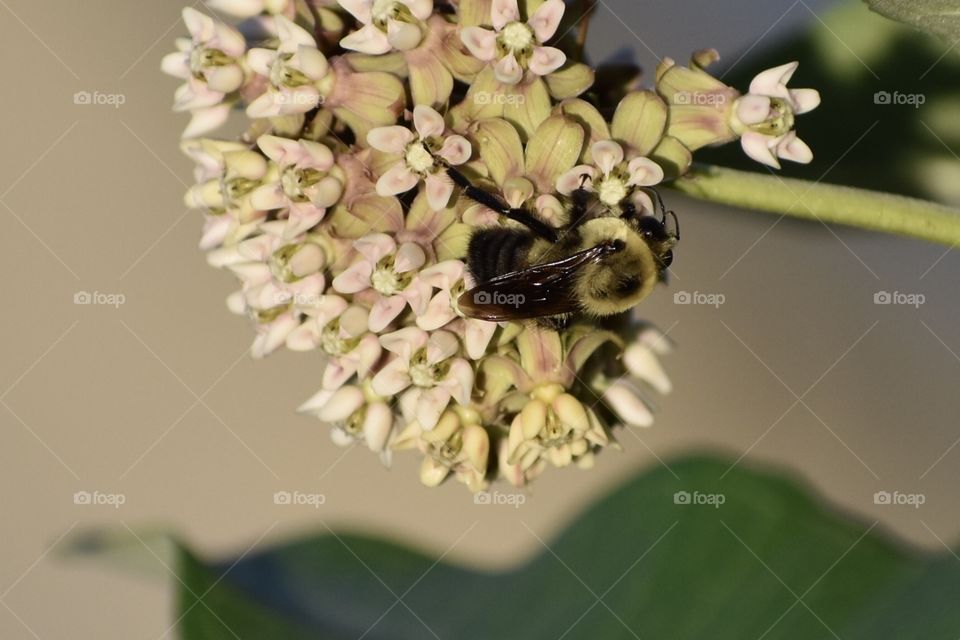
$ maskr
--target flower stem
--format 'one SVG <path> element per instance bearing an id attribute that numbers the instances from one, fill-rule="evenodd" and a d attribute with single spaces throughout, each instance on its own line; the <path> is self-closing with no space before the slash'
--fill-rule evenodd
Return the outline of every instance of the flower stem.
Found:
<path id="1" fill-rule="evenodd" d="M 576 42 L 576 60 L 583 63 L 585 49 L 591 18 L 596 6 L 596 2 L 591 3 L 591 0 L 581 0 L 580 5 L 581 11 L 581 15 Z"/>
<path id="2" fill-rule="evenodd" d="M 922 239 L 951 246 L 960 245 L 960 210 L 928 201 L 875 191 L 730 169 L 705 165 L 694 165 L 689 172 L 669 185 L 679 191 L 700 199 L 805 219 L 846 225 Z"/>

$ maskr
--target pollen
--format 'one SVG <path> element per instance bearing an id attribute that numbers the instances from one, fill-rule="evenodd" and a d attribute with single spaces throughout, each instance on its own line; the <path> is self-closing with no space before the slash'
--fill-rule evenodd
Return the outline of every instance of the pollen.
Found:
<path id="1" fill-rule="evenodd" d="M 609 206 L 616 206 L 626 198 L 629 193 L 629 189 L 626 183 L 622 179 L 610 176 L 599 181 L 596 185 L 597 193 L 600 201 Z"/>
<path id="2" fill-rule="evenodd" d="M 405 159 L 408 166 L 412 171 L 421 174 L 425 173 L 434 166 L 434 159 L 431 153 L 427 149 L 422 142 L 415 142 L 407 148 Z"/>
<path id="3" fill-rule="evenodd" d="M 519 22 L 514 22 L 505 26 L 499 35 L 500 41 L 505 48 L 513 52 L 521 52 L 536 44 L 535 38 L 532 29 L 526 24 Z"/>

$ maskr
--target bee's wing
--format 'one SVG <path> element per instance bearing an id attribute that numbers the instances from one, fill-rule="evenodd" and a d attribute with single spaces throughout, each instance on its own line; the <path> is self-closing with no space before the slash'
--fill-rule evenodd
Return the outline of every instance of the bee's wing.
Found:
<path id="1" fill-rule="evenodd" d="M 573 292 L 573 286 L 576 271 L 588 263 L 595 261 L 613 250 L 610 244 L 599 244 L 564 258 L 501 275 L 477 286 L 461 295 L 458 301 L 461 311 L 469 317 L 492 321 L 503 321 L 528 319 L 574 313 L 582 310 Z"/>

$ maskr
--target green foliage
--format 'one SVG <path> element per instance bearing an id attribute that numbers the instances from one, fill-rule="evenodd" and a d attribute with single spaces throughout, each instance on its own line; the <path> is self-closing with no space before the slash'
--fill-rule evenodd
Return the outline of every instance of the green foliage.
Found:
<path id="1" fill-rule="evenodd" d="M 956 0 L 865 0 L 871 9 L 887 17 L 924 31 L 938 35 L 952 44 L 960 37 L 960 3 Z"/>
<path id="2" fill-rule="evenodd" d="M 639 476 L 593 506 L 537 556 L 515 570 L 497 574 L 468 571 L 397 545 L 365 536 L 324 534 L 227 562 L 206 562 L 182 547 L 177 555 L 179 632 L 187 640 L 243 638 L 421 640 L 435 636 L 460 640 L 500 638 L 655 638 L 715 640 L 753 638 L 805 640 L 838 637 L 847 640 L 954 640 L 960 633 L 960 563 L 951 555 L 928 556 L 892 543 L 869 523 L 839 519 L 782 477 L 746 470 L 715 459 L 687 459 Z M 674 494 L 687 491 L 692 503 L 712 500 L 723 504 L 678 504 Z"/>

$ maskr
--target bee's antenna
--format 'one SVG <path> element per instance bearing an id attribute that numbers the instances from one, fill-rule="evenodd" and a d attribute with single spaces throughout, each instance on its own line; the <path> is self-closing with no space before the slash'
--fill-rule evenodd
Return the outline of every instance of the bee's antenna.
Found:
<path id="1" fill-rule="evenodd" d="M 673 221 L 674 237 L 678 242 L 680 238 L 679 221 L 674 211 L 670 210 L 665 213 L 671 217 Z"/>
<path id="2" fill-rule="evenodd" d="M 656 200 L 657 209 L 661 219 L 661 223 L 665 223 L 666 221 L 667 210 L 661 195 L 657 190 L 651 187 L 641 187 L 641 190 L 654 196 Z"/>

